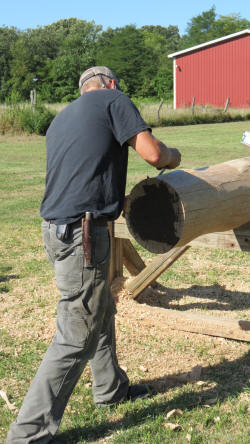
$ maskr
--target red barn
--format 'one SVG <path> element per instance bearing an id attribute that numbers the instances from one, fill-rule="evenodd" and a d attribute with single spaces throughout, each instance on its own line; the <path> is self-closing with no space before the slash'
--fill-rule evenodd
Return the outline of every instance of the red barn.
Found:
<path id="1" fill-rule="evenodd" d="M 246 108 L 250 106 L 250 28 L 242 31 L 180 51 L 171 54 L 167 57 L 173 58 L 174 80 L 174 108 L 186 107 L 191 105 L 194 97 L 195 105 L 209 105 L 217 107 L 223 107 L 229 97 L 231 107 L 242 108 Z"/>

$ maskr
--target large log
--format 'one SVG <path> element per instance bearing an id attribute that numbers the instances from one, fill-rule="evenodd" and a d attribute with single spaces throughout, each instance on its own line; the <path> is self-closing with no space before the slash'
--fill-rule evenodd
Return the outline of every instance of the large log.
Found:
<path id="1" fill-rule="evenodd" d="M 178 170 L 152 178 L 147 178 L 136 185 L 132 190 L 128 200 L 126 211 L 126 220 L 130 233 L 143 247 L 154 253 L 164 253 L 175 247 L 180 247 L 186 245 L 199 236 L 209 233 L 231 230 L 250 221 L 250 157 L 247 157 L 196 170 Z"/>

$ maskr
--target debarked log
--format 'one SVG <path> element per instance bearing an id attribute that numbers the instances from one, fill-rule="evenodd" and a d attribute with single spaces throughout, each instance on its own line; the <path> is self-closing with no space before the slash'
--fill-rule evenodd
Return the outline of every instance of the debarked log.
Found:
<path id="1" fill-rule="evenodd" d="M 169 173 L 160 175 L 154 178 L 147 178 L 136 185 L 132 190 L 128 199 L 126 211 L 126 220 L 129 231 L 139 244 L 153 253 L 164 253 L 175 247 L 180 247 L 186 245 L 199 236 L 209 233 L 231 230 L 250 221 L 250 157 L 233 160 L 219 164 L 195 170 L 176 170 Z"/>

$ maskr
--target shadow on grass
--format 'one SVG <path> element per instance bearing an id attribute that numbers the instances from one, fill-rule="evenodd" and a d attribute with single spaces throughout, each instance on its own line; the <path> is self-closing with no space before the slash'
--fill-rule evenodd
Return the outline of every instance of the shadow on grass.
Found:
<path id="1" fill-rule="evenodd" d="M 151 292 L 144 292 L 135 299 L 140 303 L 158 307 L 176 309 L 181 311 L 185 311 L 189 309 L 195 309 L 217 310 L 228 311 L 249 309 L 250 305 L 250 293 L 226 290 L 223 286 L 218 285 L 204 286 L 194 285 L 189 288 L 177 289 L 170 289 L 158 283 L 151 295 Z M 175 304 L 171 301 L 180 301 L 184 296 L 196 297 L 200 299 L 206 299 L 206 302 L 192 302 L 181 305 L 177 303 Z M 209 298 L 212 302 L 208 302 Z"/>
<path id="2" fill-rule="evenodd" d="M 16 275 L 7 274 L 12 270 L 12 267 L 8 266 L 1 266 L 0 269 L 0 294 L 2 293 L 6 293 L 10 291 L 9 286 L 5 283 L 7 283 L 11 280 L 16 279 L 19 277 Z"/>
<path id="3" fill-rule="evenodd" d="M 78 426 L 67 431 L 58 434 L 58 438 L 65 444 L 76 444 L 81 440 L 88 442 L 107 437 L 113 432 L 130 428 L 142 424 L 147 421 L 149 417 L 155 417 L 165 413 L 170 410 L 174 409 L 191 410 L 209 404 L 209 399 L 220 403 L 228 398 L 237 396 L 249 387 L 250 351 L 243 356 L 233 362 L 225 360 L 214 366 L 210 366 L 203 368 L 202 379 L 204 381 L 216 383 L 216 387 L 210 388 L 201 388 L 197 391 L 190 390 L 180 394 L 168 401 L 162 401 L 158 399 L 153 399 L 144 401 L 145 405 L 138 409 L 138 402 L 136 408 L 131 407 L 130 412 L 126 412 L 122 419 L 110 422 L 106 420 L 97 423 L 92 426 L 87 425 Z M 167 391 L 167 387 L 169 387 L 169 378 L 176 375 L 165 375 L 161 378 L 142 381 L 152 385 L 158 393 Z M 180 388 L 183 384 L 175 384 Z M 91 415 L 93 418 L 93 411 Z"/>

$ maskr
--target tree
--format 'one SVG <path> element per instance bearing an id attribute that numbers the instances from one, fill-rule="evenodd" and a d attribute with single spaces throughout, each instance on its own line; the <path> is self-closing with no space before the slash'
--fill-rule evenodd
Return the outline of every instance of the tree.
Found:
<path id="1" fill-rule="evenodd" d="M 145 96 L 154 96 L 168 98 L 172 95 L 173 76 L 172 61 L 168 59 L 168 54 L 179 49 L 180 37 L 178 27 L 174 26 L 170 26 L 166 28 L 159 26 L 145 26 L 140 29 L 144 36 L 144 41 L 151 54 L 152 62 L 152 66 L 154 66 L 153 77 L 149 82 L 144 83 L 144 92 Z M 147 85 L 148 89 L 145 89 Z"/>
<path id="2" fill-rule="evenodd" d="M 13 45 L 14 45 L 18 38 L 18 33 L 17 29 L 13 27 L 11 28 L 4 27 L 0 27 L 0 101 L 3 101 L 7 96 L 9 92 L 9 88 L 8 83 L 10 76 L 10 66 L 12 57 L 11 54 L 11 49 Z"/>
<path id="3" fill-rule="evenodd" d="M 148 81 L 153 77 L 152 62 L 152 55 L 149 49 L 145 44 L 143 34 L 133 25 L 129 25 L 122 28 L 110 29 L 103 33 L 98 42 L 98 47 L 96 59 L 98 65 L 105 65 L 112 69 L 120 80 L 125 83 L 128 93 L 127 94 L 140 96 L 142 93 L 144 78 Z"/>
<path id="4" fill-rule="evenodd" d="M 241 18 L 240 14 L 234 13 L 227 16 L 220 15 L 218 19 L 214 22 L 212 29 L 212 33 L 213 39 L 214 39 L 234 33 L 238 32 L 242 30 L 250 28 L 250 21 L 249 21 L 245 19 Z"/>
<path id="5" fill-rule="evenodd" d="M 212 39 L 212 31 L 216 17 L 215 6 L 207 11 L 205 11 L 193 18 L 188 23 L 186 33 L 182 39 L 182 44 L 183 48 L 197 45 L 205 42 Z"/>
<path id="6" fill-rule="evenodd" d="M 74 99 L 77 93 L 78 79 L 82 71 L 95 62 L 95 47 L 97 35 L 100 31 L 102 27 L 96 25 L 92 22 L 71 18 L 56 22 L 46 27 L 28 30 L 19 37 L 12 49 L 11 74 L 10 84 L 14 92 L 16 90 L 25 101 L 29 98 L 30 90 L 34 87 L 33 78 L 39 78 L 36 86 L 40 98 L 47 101 L 57 100 L 57 101 Z"/>
<path id="7" fill-rule="evenodd" d="M 154 35 L 159 43 L 161 40 L 161 51 L 174 51 L 178 49 L 180 43 L 180 39 L 179 30 L 177 26 L 170 25 L 168 28 L 157 25 L 157 26 L 150 25 L 152 26 L 145 25 L 139 29 L 144 33 L 145 37 L 149 44 L 153 47 L 154 43 Z"/>
<path id="8" fill-rule="evenodd" d="M 34 88 L 33 78 L 38 78 L 37 88 L 39 89 L 44 79 L 42 75 L 44 65 L 47 59 L 55 57 L 59 49 L 60 43 L 60 38 L 54 29 L 46 26 L 45 28 L 29 29 L 25 32 L 20 33 L 15 43 L 11 48 L 10 75 L 9 85 L 14 93 L 18 93 L 23 100 L 27 100 L 29 98 L 30 90 Z"/>
<path id="9" fill-rule="evenodd" d="M 78 80 L 82 72 L 86 69 L 95 64 L 96 43 L 98 34 L 101 30 L 101 26 L 97 26 L 92 22 L 87 22 L 83 20 L 69 19 L 69 21 L 62 21 L 61 25 L 65 29 L 67 23 L 68 25 L 67 30 L 61 43 L 60 49 L 57 57 L 47 63 L 48 75 L 48 79 L 50 84 L 51 100 L 60 101 L 70 101 L 79 95 L 78 84 Z"/>
<path id="10" fill-rule="evenodd" d="M 186 33 L 182 39 L 182 48 L 190 47 L 234 33 L 241 31 L 250 27 L 250 23 L 248 20 L 244 19 L 238 14 L 231 14 L 227 16 L 220 16 L 217 18 L 214 5 L 210 10 L 203 12 L 199 15 L 191 19 L 191 20 L 188 24 Z"/>

